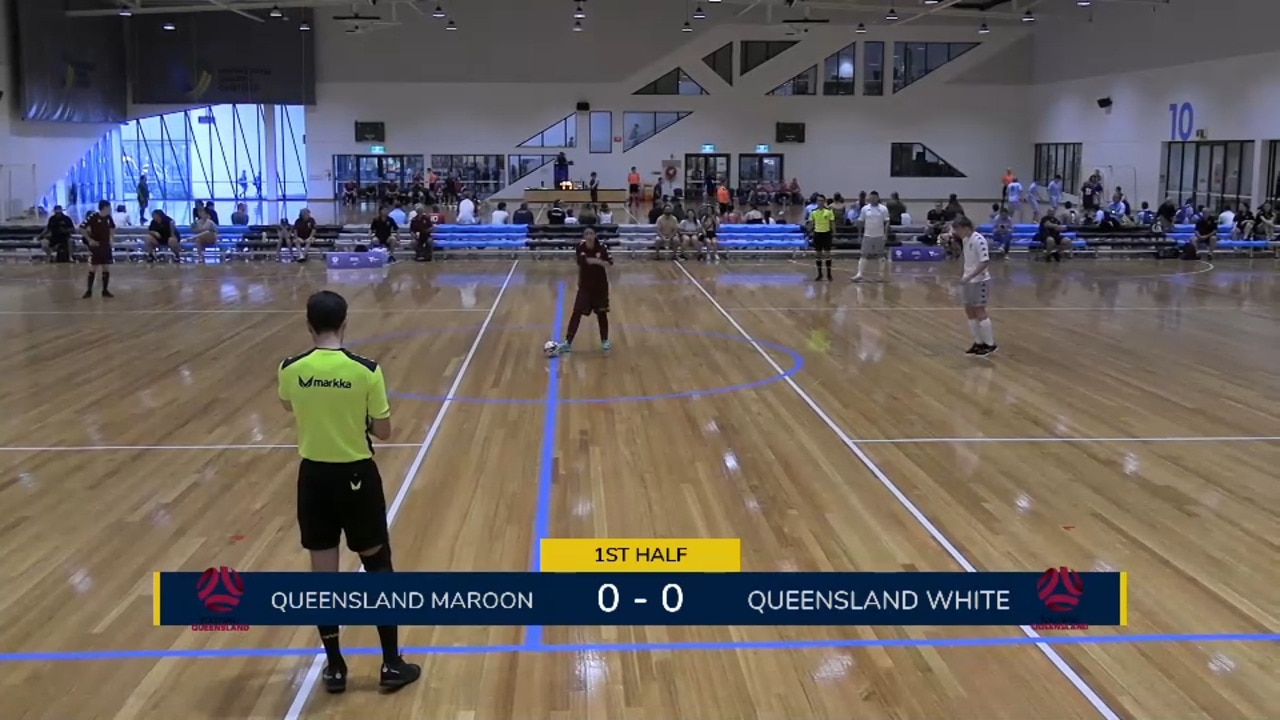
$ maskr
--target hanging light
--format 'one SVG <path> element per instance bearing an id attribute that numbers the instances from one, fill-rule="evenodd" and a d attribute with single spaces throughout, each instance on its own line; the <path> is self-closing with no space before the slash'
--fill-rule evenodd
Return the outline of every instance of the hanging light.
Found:
<path id="1" fill-rule="evenodd" d="M 935 5 L 939 4 L 940 0 L 924 0 L 924 4 L 927 5 Z"/>
<path id="2" fill-rule="evenodd" d="M 580 32 L 584 29 L 580 21 L 576 19 L 572 29 L 574 32 Z"/>
<path id="3" fill-rule="evenodd" d="M 1024 23 L 1033 23 L 1037 20 L 1031 10 L 1027 10 L 1021 20 Z"/>
<path id="4" fill-rule="evenodd" d="M 706 19 L 707 15 L 700 6 L 698 6 L 693 13 L 692 18 L 698 20 Z"/>
<path id="5" fill-rule="evenodd" d="M 447 22 L 445 30 L 449 31 L 456 31 L 457 27 L 454 21 L 451 19 Z"/>
<path id="6" fill-rule="evenodd" d="M 304 21 L 300 24 L 298 30 L 304 32 L 308 32 L 312 29 L 309 23 Z"/>
<path id="7" fill-rule="evenodd" d="M 978 30 L 978 34 L 988 34 L 990 31 L 990 29 L 986 22 L 983 22 L 980 26 Z"/>
<path id="8" fill-rule="evenodd" d="M 709 3 L 716 4 L 717 4 L 723 1 L 721 0 L 708 0 Z"/>
<path id="9" fill-rule="evenodd" d="M 859 23 L 855 30 L 855 33 L 860 34 L 864 34 L 868 31 L 863 23 Z"/>
<path id="10" fill-rule="evenodd" d="M 1091 0 L 1076 0 L 1077 6 L 1082 7 L 1087 7 L 1091 6 L 1092 2 Z"/>
<path id="11" fill-rule="evenodd" d="M 438 4 L 432 14 L 432 17 L 439 19 L 445 17 L 446 15 L 441 5 Z"/>
<path id="12" fill-rule="evenodd" d="M 172 31 L 176 30 L 176 25 L 172 22 L 165 22 L 162 26 L 162 30 L 167 31 Z"/>
<path id="13" fill-rule="evenodd" d="M 278 19 L 283 18 L 284 14 L 283 13 L 278 6 L 273 6 L 268 15 L 272 18 Z"/>
<path id="14" fill-rule="evenodd" d="M 681 31 L 688 33 L 694 31 L 689 21 L 686 20 L 682 26 Z"/>
<path id="15" fill-rule="evenodd" d="M 121 5 L 118 11 L 118 15 L 122 17 L 130 17 L 133 15 L 132 11 L 129 6 L 125 5 Z"/>
<path id="16" fill-rule="evenodd" d="M 891 8 L 890 9 L 885 16 L 885 21 L 898 21 L 899 17 L 895 9 Z"/>
<path id="17" fill-rule="evenodd" d="M 586 15 L 582 4 L 578 3 L 574 12 L 573 17 L 577 19 L 582 19 L 586 17 Z"/>

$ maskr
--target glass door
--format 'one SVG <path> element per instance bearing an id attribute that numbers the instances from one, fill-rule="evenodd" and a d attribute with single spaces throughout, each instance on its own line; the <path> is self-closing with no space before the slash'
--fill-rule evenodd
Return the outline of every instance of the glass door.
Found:
<path id="1" fill-rule="evenodd" d="M 686 206 L 701 204 L 708 199 L 708 188 L 713 194 L 716 185 L 721 182 L 729 183 L 730 156 L 726 154 L 686 154 L 685 159 L 684 188 L 684 202 Z"/>
<path id="2" fill-rule="evenodd" d="M 739 159 L 739 176 L 738 183 L 739 189 L 754 189 L 759 186 L 764 186 L 771 191 L 775 191 L 785 183 L 784 162 L 784 156 L 780 154 L 740 154 Z"/>

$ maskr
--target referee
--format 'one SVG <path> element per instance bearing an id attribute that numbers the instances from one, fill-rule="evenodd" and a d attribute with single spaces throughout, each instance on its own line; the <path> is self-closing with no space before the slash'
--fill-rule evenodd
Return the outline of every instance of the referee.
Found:
<path id="1" fill-rule="evenodd" d="M 312 572 L 338 572 L 341 537 L 345 532 L 347 547 L 358 554 L 366 572 L 389 572 L 393 569 L 382 481 L 375 461 L 370 434 L 385 441 L 391 434 L 390 410 L 382 370 L 376 362 L 347 351 L 342 345 L 348 310 L 347 301 L 337 293 L 322 290 L 309 297 L 305 314 L 315 348 L 282 362 L 278 371 L 279 398 L 296 421 L 300 457 L 297 488 L 297 514 L 302 546 L 310 552 Z M 377 626 L 383 655 L 379 688 L 392 693 L 419 679 L 421 666 L 407 662 L 400 655 L 397 626 Z M 328 693 L 342 693 L 346 690 L 348 670 L 340 649 L 338 625 L 318 627 L 327 658 L 323 677 Z"/>
<path id="2" fill-rule="evenodd" d="M 832 280 L 832 268 L 831 254 L 833 247 L 833 237 L 835 218 L 834 211 L 828 206 L 826 198 L 818 195 L 817 206 L 810 214 L 808 219 L 812 229 L 812 242 L 815 252 L 815 264 L 817 268 L 817 275 L 814 281 L 823 281 L 824 262 L 826 280 Z"/>

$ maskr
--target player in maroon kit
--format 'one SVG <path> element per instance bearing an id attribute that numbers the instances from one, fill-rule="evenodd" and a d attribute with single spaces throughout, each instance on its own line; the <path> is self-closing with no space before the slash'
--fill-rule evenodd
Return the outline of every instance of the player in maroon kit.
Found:
<path id="1" fill-rule="evenodd" d="M 103 199 L 99 203 L 97 212 L 91 212 L 81 225 L 83 239 L 89 249 L 91 267 L 87 279 L 87 287 L 82 298 L 92 298 L 95 272 L 101 271 L 102 298 L 114 297 L 109 290 L 110 273 L 108 268 L 113 262 L 112 243 L 115 229 L 115 225 L 111 215 L 111 203 Z"/>
<path id="2" fill-rule="evenodd" d="M 609 282 L 607 269 L 613 262 L 607 247 L 597 239 L 595 229 L 588 227 L 584 229 L 584 240 L 576 247 L 576 257 L 579 268 L 579 286 L 564 341 L 557 346 L 557 353 L 569 352 L 583 316 L 596 314 L 598 321 L 603 350 L 610 350 L 608 315 L 609 311 Z"/>

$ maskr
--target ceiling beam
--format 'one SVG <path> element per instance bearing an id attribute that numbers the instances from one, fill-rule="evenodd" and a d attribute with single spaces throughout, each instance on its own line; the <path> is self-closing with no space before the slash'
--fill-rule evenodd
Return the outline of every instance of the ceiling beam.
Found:
<path id="1" fill-rule="evenodd" d="M 252 11 L 268 11 L 273 8 L 278 7 L 283 10 L 294 8 L 344 7 L 351 5 L 350 0 L 265 0 L 249 2 L 237 2 L 233 5 L 221 0 L 210 0 L 209 4 L 171 5 L 139 4 L 130 10 L 135 15 L 163 15 L 217 12 L 233 12 L 239 14 L 247 14 Z M 120 12 L 118 8 L 87 10 L 70 10 L 64 14 L 69 17 L 96 17 L 116 15 Z"/>
<path id="2" fill-rule="evenodd" d="M 243 10 L 230 7 L 222 0 L 207 0 L 212 4 L 217 7 L 252 20 L 256 22 L 265 22 L 265 19 L 257 15 L 252 14 Z"/>

